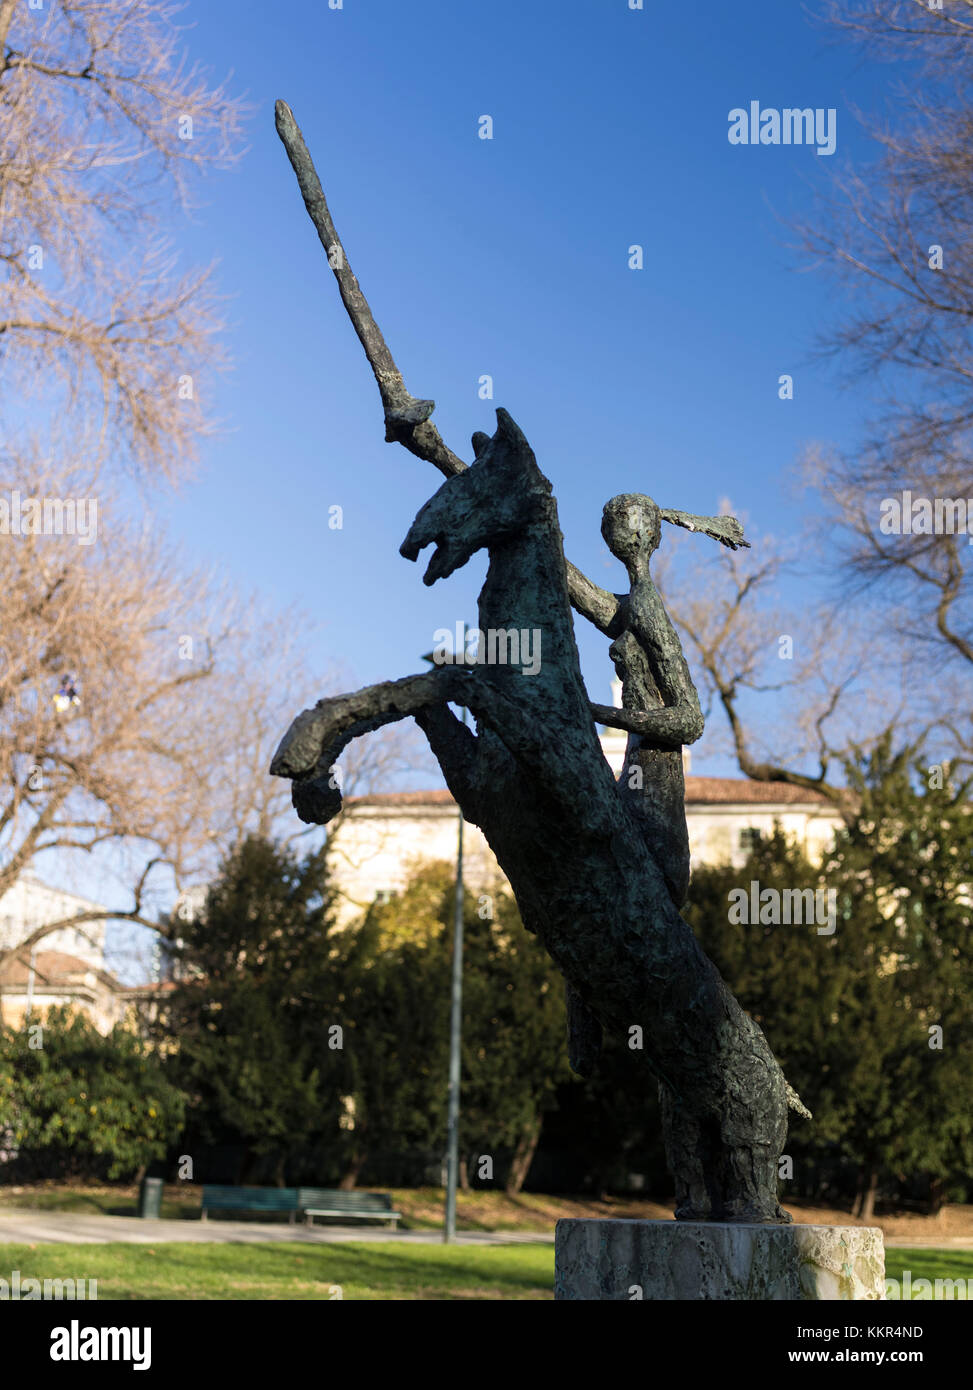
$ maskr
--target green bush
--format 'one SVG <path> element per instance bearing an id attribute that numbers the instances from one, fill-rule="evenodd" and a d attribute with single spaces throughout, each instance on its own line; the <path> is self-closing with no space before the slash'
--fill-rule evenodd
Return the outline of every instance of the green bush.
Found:
<path id="1" fill-rule="evenodd" d="M 45 1175 L 106 1176 L 110 1179 L 130 1177 L 155 1159 L 161 1159 L 182 1126 L 186 1097 L 163 1077 L 161 1062 L 137 1034 L 119 1025 L 103 1037 L 88 1019 L 66 1008 L 50 1009 L 40 1028 L 0 1028 L 0 1148 L 17 1153 L 19 1169 L 34 1168 Z"/>

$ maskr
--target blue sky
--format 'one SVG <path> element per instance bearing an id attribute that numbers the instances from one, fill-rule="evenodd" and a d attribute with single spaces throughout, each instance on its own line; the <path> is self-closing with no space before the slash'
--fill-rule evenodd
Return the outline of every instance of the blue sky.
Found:
<path id="1" fill-rule="evenodd" d="M 436 422 L 448 445 L 467 459 L 473 430 L 493 431 L 497 404 L 514 414 L 556 490 L 568 556 L 600 584 L 621 588 L 624 575 L 599 538 L 601 507 L 615 492 L 646 491 L 662 505 L 709 513 L 728 495 L 754 538 L 797 533 L 808 500 L 793 490 L 787 471 L 811 440 L 847 445 L 857 437 L 871 405 L 866 387 L 844 392 L 840 371 L 811 364 L 812 343 L 834 309 L 834 284 L 788 249 L 787 220 L 810 212 L 813 192 L 841 162 L 874 153 L 853 112 L 886 110 L 901 70 L 869 64 L 790 0 L 628 6 L 628 0 L 498 0 L 482 5 L 447 0 L 349 0 L 337 11 L 321 0 L 289 0 L 285 7 L 189 0 L 189 52 L 253 101 L 249 152 L 236 168 L 207 179 L 194 220 L 172 222 L 188 264 L 216 259 L 232 325 L 227 343 L 236 365 L 211 404 L 227 429 L 207 444 L 194 482 L 150 501 L 165 528 L 196 558 L 224 570 L 275 608 L 298 603 L 319 620 L 307 656 L 323 677 L 338 663 L 356 684 L 417 671 L 437 629 L 474 618 L 486 557 L 429 590 L 397 550 L 416 511 L 441 482 L 434 469 L 384 441 L 378 394 L 272 123 L 275 98 L 289 101 L 311 148 L 345 249 L 413 395 L 437 400 Z M 731 146 L 727 113 L 756 99 L 762 107 L 836 108 L 838 147 L 831 159 L 806 146 Z M 607 700 L 611 670 L 605 638 L 579 623 L 582 662 L 593 699 Z M 733 775 L 736 767 L 700 748 L 693 770 Z M 794 400 L 777 399 L 780 374 L 794 375 Z M 644 270 L 628 268 L 630 245 L 644 247 Z M 493 117 L 494 139 L 477 138 L 482 115 Z M 343 529 L 327 528 L 331 506 L 343 507 Z M 494 400 L 478 397 L 482 375 L 493 377 Z"/>
<path id="2" fill-rule="evenodd" d="M 858 52 L 811 22 L 800 4 L 769 0 L 628 9 L 626 0 L 559 3 L 351 0 L 333 11 L 321 0 L 291 0 L 283 9 L 194 0 L 188 7 L 190 52 L 250 95 L 250 150 L 236 170 L 209 178 L 195 221 L 178 229 L 188 259 L 219 258 L 236 366 L 214 402 L 228 430 L 206 447 L 197 481 L 154 504 L 190 553 L 210 560 L 278 605 L 300 602 L 321 621 L 308 653 L 323 672 L 337 660 L 361 682 L 411 672 L 438 627 L 473 618 L 484 557 L 429 591 L 397 550 L 414 514 L 441 480 L 434 469 L 384 441 L 378 395 L 273 127 L 273 99 L 289 100 L 313 153 L 345 248 L 413 395 L 437 399 L 436 421 L 448 444 L 466 458 L 473 429 L 493 430 L 496 404 L 512 411 L 555 487 L 569 558 L 610 588 L 624 578 L 599 539 L 600 508 L 617 491 L 646 491 L 663 504 L 708 513 L 726 493 L 758 536 L 797 530 L 802 506 L 785 475 L 807 441 L 853 439 L 869 406 L 864 394 L 842 392 L 840 374 L 809 362 L 814 334 L 826 324 L 833 287 L 820 273 L 802 271 L 783 220 L 803 213 L 830 165 L 870 154 L 852 109 L 880 110 L 889 98 L 892 68 L 862 65 Z M 839 149 L 829 160 L 808 147 L 730 146 L 727 112 L 754 99 L 764 107 L 836 107 Z M 611 672 L 604 638 L 584 630 L 578 635 L 590 690 L 605 699 Z M 786 371 L 795 377 L 794 401 L 778 400 L 777 378 Z M 628 247 L 644 246 L 644 270 L 628 269 Z M 477 138 L 480 115 L 493 116 L 494 140 Z M 343 507 L 343 530 L 327 529 L 328 507 Z M 478 398 L 482 374 L 493 376 L 494 401 Z"/>

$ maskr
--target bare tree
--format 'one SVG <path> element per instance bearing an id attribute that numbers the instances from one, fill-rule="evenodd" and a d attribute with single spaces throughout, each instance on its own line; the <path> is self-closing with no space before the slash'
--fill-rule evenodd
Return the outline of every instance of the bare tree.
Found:
<path id="1" fill-rule="evenodd" d="M 197 723 L 206 740 L 219 754 L 196 772 L 206 779 L 207 826 L 222 855 L 237 846 L 249 833 L 288 844 L 320 831 L 303 827 L 295 829 L 288 786 L 267 775 L 267 753 L 279 738 L 280 722 L 289 718 L 295 688 L 307 699 L 316 698 L 321 681 L 310 672 L 305 653 L 308 634 L 314 629 L 306 614 L 293 612 L 269 615 L 256 604 L 232 603 L 232 626 L 222 639 L 222 658 L 208 679 L 204 707 L 196 710 Z M 396 776 L 420 763 L 428 766 L 429 756 L 415 731 L 389 727 L 373 739 L 355 739 L 343 753 L 334 775 L 349 798 L 392 785 Z M 343 815 L 327 828 L 330 850 L 337 853 Z M 325 684 L 337 689 L 343 682 L 336 665 L 325 676 Z"/>
<path id="2" fill-rule="evenodd" d="M 973 644 L 971 552 L 964 513 L 973 527 L 973 241 L 973 0 L 944 0 L 942 10 L 930 9 L 925 0 L 826 0 L 821 11 L 843 41 L 858 40 L 870 58 L 911 61 L 890 126 L 869 125 L 879 155 L 872 166 L 839 172 L 800 233 L 804 251 L 842 285 L 840 316 L 819 341 L 819 355 L 839 362 L 847 381 L 878 381 L 885 398 L 861 446 L 845 453 L 815 443 L 801 459 L 801 481 L 821 505 L 805 532 L 798 569 L 762 542 L 758 552 L 697 556 L 678 569 L 678 584 L 661 579 L 673 619 L 692 644 L 708 693 L 726 715 L 729 748 L 745 776 L 800 786 L 823 793 L 848 820 L 856 811 L 842 779 L 841 762 L 855 745 L 869 746 L 891 728 L 913 742 L 927 736 L 943 756 L 961 761 L 973 754 L 970 679 Z M 787 615 L 772 596 L 786 573 L 801 574 L 809 597 Z M 913 499 L 922 515 L 943 516 L 952 527 L 912 523 Z M 792 635 L 792 660 L 779 660 L 778 641 Z M 715 563 L 730 572 L 714 584 L 707 571 Z"/>
<path id="3" fill-rule="evenodd" d="M 811 601 L 801 580 L 808 580 L 796 546 L 785 547 L 764 536 L 752 551 L 701 553 L 697 547 L 668 543 L 669 553 L 659 561 L 658 581 L 674 623 L 687 640 L 687 654 L 696 672 L 707 707 L 718 706 L 725 717 L 724 731 L 707 735 L 706 751 L 732 755 L 744 775 L 755 780 L 778 782 L 823 794 L 846 821 L 854 816 L 854 805 L 842 780 L 842 760 L 852 741 L 868 742 L 861 729 L 864 709 L 875 737 L 901 714 L 901 692 L 890 686 L 876 688 L 871 678 L 877 655 L 874 637 L 847 611 L 837 624 L 828 603 Z M 798 601 L 784 602 L 780 596 L 785 578 L 800 595 Z"/>
<path id="4" fill-rule="evenodd" d="M 206 367 L 221 367 L 218 307 L 209 271 L 180 271 L 165 237 L 173 207 L 188 207 L 192 174 L 228 163 L 239 154 L 242 104 L 181 57 L 180 7 L 164 0 L 64 0 L 37 9 L 17 0 L 0 0 L 0 358 L 4 388 L 2 480 L 11 491 L 2 497 L 0 707 L 0 891 L 26 871 L 70 850 L 91 855 L 126 844 L 131 853 L 131 903 L 117 914 L 151 922 L 153 887 L 162 872 L 189 873 L 200 850 L 199 813 L 206 703 L 196 692 L 215 675 L 215 655 L 225 631 L 198 646 L 196 661 L 180 660 L 176 635 L 207 626 L 212 587 L 130 526 L 104 525 L 113 500 L 105 480 L 118 468 L 148 478 L 177 476 L 194 457 L 198 435 L 209 423 L 200 403 Z M 81 687 L 81 705 L 58 711 L 52 701 L 60 675 L 70 668 Z M 92 528 L 87 537 L 63 535 L 65 512 L 83 504 Z M 23 519 L 23 501 L 52 513 Z"/>
<path id="5" fill-rule="evenodd" d="M 207 846 L 199 815 L 207 749 L 206 692 L 226 631 L 211 632 L 206 613 L 220 610 L 210 580 L 179 565 L 165 545 L 131 525 L 111 527 L 110 544 L 82 545 L 75 536 L 27 535 L 7 538 L 0 551 L 0 814 L 0 893 L 10 887 L 27 869 L 40 867 L 53 853 L 76 849 L 90 855 L 125 840 L 146 850 L 133 886 L 133 903 L 115 914 L 148 924 L 153 878 L 164 865 L 178 875 L 192 872 Z M 23 944 L 29 945 L 57 927 L 54 922 Z"/>
<path id="6" fill-rule="evenodd" d="M 294 834 L 287 788 L 266 776 L 266 766 L 294 688 L 310 697 L 312 682 L 299 646 L 281 644 L 280 629 L 307 634 L 304 618 L 270 615 L 202 570 L 191 570 L 166 542 L 137 522 L 106 491 L 100 498 L 104 532 L 96 545 L 80 544 L 77 536 L 31 534 L 4 539 L 0 558 L 0 895 L 24 874 L 73 852 L 122 866 L 131 890 L 130 903 L 108 905 L 110 917 L 157 929 L 176 891 L 208 880 L 222 856 L 248 833 L 271 836 Z M 360 745 L 343 759 L 349 790 L 362 789 L 400 765 L 404 743 L 388 737 L 369 750 Z M 45 923 L 16 945 L 18 955 L 63 926 L 103 919 L 104 912 L 93 910 Z M 42 474 L 33 476 L 31 492 L 43 497 L 46 483 Z"/>
<path id="7" fill-rule="evenodd" d="M 168 240 L 173 211 L 190 210 L 195 176 L 239 158 L 245 105 L 184 58 L 179 5 L 167 0 L 61 0 L 36 11 L 21 0 L 0 0 L 0 362 L 6 407 L 0 461 L 0 590 L 0 894 L 28 870 L 61 871 L 72 853 L 109 867 L 126 900 L 106 903 L 110 917 L 157 929 L 179 889 L 206 881 L 221 856 L 246 833 L 282 834 L 286 790 L 265 772 L 285 711 L 280 692 L 311 691 L 299 646 L 282 652 L 281 629 L 307 634 L 308 622 L 271 614 L 186 564 L 137 517 L 113 484 L 121 471 L 148 481 L 179 478 L 194 459 L 200 433 L 213 425 L 206 376 L 225 364 L 218 337 L 222 321 L 210 269 L 183 271 Z M 400 761 L 395 735 L 344 759 L 350 789 Z M 59 928 L 104 916 L 94 911 L 46 923 L 15 947 L 19 955 Z M 80 703 L 57 708 L 58 684 L 72 675 Z M 88 507 L 89 534 L 63 523 Z M 25 515 L 28 506 L 52 509 L 49 519 Z"/>
<path id="8" fill-rule="evenodd" d="M 973 513 L 973 249 L 969 231 L 973 217 L 973 0 L 943 0 L 942 9 L 930 8 L 925 0 L 829 0 L 824 13 L 844 37 L 853 36 L 870 57 L 910 61 L 913 65 L 898 91 L 893 122 L 868 126 L 879 153 L 873 165 L 839 173 L 811 223 L 800 228 L 805 249 L 842 283 L 841 314 L 821 342 L 821 353 L 835 357 L 852 381 L 871 377 L 884 384 L 885 400 L 862 446 L 849 455 L 813 448 L 806 459 L 806 477 L 825 502 L 829 522 L 844 541 L 839 555 L 856 593 L 905 618 L 901 654 L 918 656 L 926 671 L 931 657 L 940 670 L 973 666 L 970 541 Z"/>
<path id="9" fill-rule="evenodd" d="M 181 272 L 163 236 L 173 201 L 186 203 L 191 173 L 230 162 L 238 153 L 243 105 L 181 57 L 180 6 L 165 0 L 60 0 L 36 11 L 21 0 L 0 1 L 0 337 L 5 400 L 19 400 L 18 412 L 3 421 L 9 449 L 26 400 L 41 398 L 45 417 L 69 427 L 73 460 L 109 461 L 143 474 L 177 476 L 194 457 L 199 432 L 208 424 L 201 402 L 203 372 L 222 363 L 214 336 L 221 324 L 208 270 Z"/>

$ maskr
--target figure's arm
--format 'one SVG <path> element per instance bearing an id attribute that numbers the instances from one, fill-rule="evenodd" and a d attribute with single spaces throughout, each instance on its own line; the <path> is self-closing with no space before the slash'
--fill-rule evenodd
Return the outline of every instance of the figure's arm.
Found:
<path id="1" fill-rule="evenodd" d="M 569 597 L 572 607 L 608 637 L 613 638 L 619 635 L 627 625 L 628 596 L 611 593 L 594 583 L 570 562 L 566 560 Z"/>
<path id="2" fill-rule="evenodd" d="M 742 524 L 733 515 L 702 516 L 675 509 L 663 509 L 660 513 L 662 519 L 691 531 L 707 535 L 733 550 L 740 548 L 750 548 L 750 543 L 744 539 Z"/>
<path id="3" fill-rule="evenodd" d="M 637 711 L 606 706 L 591 702 L 590 707 L 595 720 L 606 725 L 644 736 L 647 742 L 662 749 L 675 750 L 697 741 L 703 732 L 703 718 L 697 700 L 695 710 L 689 701 L 675 706 L 652 711 Z"/>
<path id="4" fill-rule="evenodd" d="M 657 589 L 649 578 L 635 584 L 630 596 L 627 615 L 628 630 L 643 649 L 664 706 L 655 710 L 616 709 L 592 704 L 593 716 L 603 723 L 641 735 L 649 742 L 661 748 L 673 749 L 696 742 L 702 735 L 704 724 L 698 696 L 677 634 L 669 618 Z"/>

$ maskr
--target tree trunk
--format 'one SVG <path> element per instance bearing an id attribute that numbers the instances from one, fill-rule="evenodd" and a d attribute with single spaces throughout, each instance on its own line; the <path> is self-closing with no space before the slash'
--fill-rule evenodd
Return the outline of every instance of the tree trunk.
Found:
<path id="1" fill-rule="evenodd" d="M 878 1186 L 878 1174 L 875 1168 L 867 1169 L 867 1177 L 863 1175 L 864 1180 L 861 1184 L 855 1206 L 858 1209 L 852 1212 L 866 1223 L 874 1219 L 875 1200 Z"/>
<path id="2" fill-rule="evenodd" d="M 286 1155 L 282 1154 L 278 1157 L 275 1167 L 274 1178 L 275 1185 L 279 1188 L 286 1187 L 285 1178 L 285 1173 Z"/>
<path id="3" fill-rule="evenodd" d="M 459 1159 L 458 1166 L 458 1181 L 460 1189 L 465 1192 L 470 1192 L 470 1185 L 468 1169 L 468 1159 L 464 1156 Z"/>
<path id="4" fill-rule="evenodd" d="M 941 1223 L 945 1217 L 944 1199 L 945 1193 L 945 1185 L 943 1179 L 939 1177 L 931 1178 L 928 1210 L 928 1214 L 937 1217 Z"/>
<path id="5" fill-rule="evenodd" d="M 339 1182 L 339 1190 L 354 1190 L 366 1158 L 366 1154 L 363 1150 L 354 1154 L 346 1171 Z"/>
<path id="6" fill-rule="evenodd" d="M 541 1120 L 538 1116 L 527 1129 L 519 1137 L 507 1176 L 505 1190 L 508 1195 L 515 1195 L 521 1192 L 537 1148 L 541 1131 Z"/>

